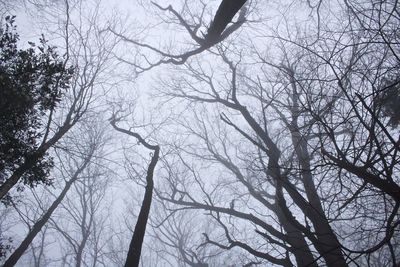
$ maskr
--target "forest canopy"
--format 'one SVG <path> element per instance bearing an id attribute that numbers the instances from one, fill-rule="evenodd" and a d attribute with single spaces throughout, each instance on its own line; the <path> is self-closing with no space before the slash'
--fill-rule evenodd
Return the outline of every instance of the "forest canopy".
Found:
<path id="1" fill-rule="evenodd" d="M 400 262 L 400 67 L 400 10 L 397 1 L 319 0 L 259 1 L 255 0 L 171 1 L 115 1 L 81 0 L 43 1 L 20 0 L 15 2 L 0 1 L 2 19 L 0 43 L 0 197 L 3 203 L 0 210 L 1 263 L 5 266 L 158 266 L 162 267 L 271 266 L 333 267 L 342 266 L 399 266 Z"/>

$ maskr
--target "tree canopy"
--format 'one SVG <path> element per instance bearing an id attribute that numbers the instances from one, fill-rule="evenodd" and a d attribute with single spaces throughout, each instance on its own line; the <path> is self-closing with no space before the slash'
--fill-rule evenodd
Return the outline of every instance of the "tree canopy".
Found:
<path id="1" fill-rule="evenodd" d="M 7 17 L 1 30 L 0 95 L 0 158 L 0 199 L 7 201 L 7 192 L 14 196 L 8 205 L 0 205 L 0 260 L 4 267 L 81 266 L 103 267 L 107 266 L 207 267 L 260 266 L 307 267 L 400 266 L 400 14 L 398 1 L 346 0 L 298 0 L 264 1 L 228 0 L 200 1 L 178 0 L 104 1 L 98 0 L 30 1 L 21 0 L 12 7 L 35 27 L 37 36 L 43 32 L 51 39 L 40 38 L 40 44 L 21 45 L 13 17 Z M 0 8 L 12 8 L 0 1 Z"/>
<path id="2" fill-rule="evenodd" d="M 65 60 L 57 54 L 55 47 L 49 46 L 43 36 L 38 46 L 29 41 L 29 48 L 21 50 L 18 46 L 19 37 L 14 24 L 14 17 L 8 16 L 0 29 L 0 139 L 0 182 L 3 182 L 25 162 L 30 161 L 33 156 L 41 158 L 30 167 L 23 176 L 23 182 L 32 186 L 38 183 L 48 184 L 52 181 L 48 177 L 50 169 L 53 165 L 51 157 L 39 149 L 41 138 L 47 131 L 46 118 L 53 112 L 59 103 L 64 92 L 69 85 L 73 71 L 72 67 L 66 67 Z"/>

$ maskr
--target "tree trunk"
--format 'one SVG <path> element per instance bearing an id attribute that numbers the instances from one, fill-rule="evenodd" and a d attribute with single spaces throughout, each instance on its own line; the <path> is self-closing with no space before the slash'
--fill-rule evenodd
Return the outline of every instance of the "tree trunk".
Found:
<path id="1" fill-rule="evenodd" d="M 36 152 L 26 159 L 25 163 L 20 166 L 0 187 L 0 199 L 2 199 L 18 182 L 25 172 L 32 168 L 40 159 L 45 154 L 47 150 L 59 141 L 64 135 L 74 124 L 70 124 L 66 121 L 62 127 L 55 133 L 53 137 L 39 147 Z"/>
<path id="2" fill-rule="evenodd" d="M 296 261 L 298 267 L 318 267 L 306 241 L 304 236 L 301 231 L 292 225 L 285 216 L 279 205 L 275 205 L 276 209 L 275 212 L 277 216 L 279 221 L 282 225 L 282 226 L 285 231 L 288 238 L 287 242 L 291 245 L 292 249 L 291 251 L 295 257 Z"/>
<path id="3" fill-rule="evenodd" d="M 147 183 L 144 197 L 138 218 L 130 245 L 125 265 L 125 267 L 135 267 L 139 266 L 140 256 L 148 218 L 152 200 L 153 188 L 154 188 L 153 173 L 159 157 L 159 147 L 155 146 L 153 155 L 147 171 L 146 181 Z"/>
<path id="4" fill-rule="evenodd" d="M 86 167 L 90 161 L 92 154 L 90 154 L 81 167 L 75 172 L 73 176 L 66 184 L 64 188 L 61 193 L 53 203 L 44 215 L 34 225 L 28 234 L 19 246 L 10 256 L 4 264 L 3 267 L 11 267 L 15 265 L 24 253 L 33 240 L 50 218 L 54 211 L 62 201 L 69 190 L 71 186 L 77 179 L 79 175 Z"/>
<path id="5" fill-rule="evenodd" d="M 295 125 L 291 130 L 293 143 L 295 151 L 301 166 L 301 172 L 300 172 L 308 200 L 311 206 L 310 219 L 313 224 L 317 238 L 319 244 L 314 244 L 319 251 L 322 257 L 325 259 L 327 266 L 333 267 L 338 266 L 348 266 L 342 252 L 340 243 L 332 229 L 326 217 L 318 194 L 314 183 L 311 171 L 311 159 L 307 149 L 307 143 L 305 138 L 298 130 L 297 121 L 294 121 Z"/>

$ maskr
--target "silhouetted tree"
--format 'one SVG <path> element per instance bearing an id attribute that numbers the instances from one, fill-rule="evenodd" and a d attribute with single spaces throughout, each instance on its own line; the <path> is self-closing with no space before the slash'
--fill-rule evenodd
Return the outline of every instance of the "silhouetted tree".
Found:
<path id="1" fill-rule="evenodd" d="M 70 84 L 73 72 L 73 67 L 66 67 L 66 61 L 56 53 L 55 48 L 47 45 L 44 37 L 40 41 L 40 46 L 30 43 L 30 48 L 24 50 L 18 49 L 18 35 L 15 31 L 14 17 L 7 17 L 5 23 L 0 30 L 0 84 L 1 88 L 0 95 L 0 165 L 1 199 L 11 187 L 7 187 L 5 183 L 10 176 L 18 174 L 25 184 L 32 186 L 38 183 L 49 184 L 48 174 L 53 164 L 45 149 L 41 149 L 41 139 L 44 135 L 45 121 L 48 113 L 53 113 L 63 94 Z"/>
<path id="2" fill-rule="evenodd" d="M 152 151 L 151 160 L 147 168 L 146 179 L 146 185 L 145 192 L 138 217 L 133 235 L 130 243 L 126 261 L 124 266 L 127 267 L 139 266 L 140 259 L 143 242 L 144 237 L 146 232 L 147 223 L 150 211 L 152 200 L 154 186 L 154 182 L 153 177 L 155 168 L 157 163 L 159 159 L 160 147 L 157 145 L 152 145 L 145 140 L 137 133 L 121 128 L 116 124 L 120 119 L 115 117 L 114 113 L 110 121 L 110 122 L 114 129 L 122 133 L 132 137 L 136 138 L 139 143 L 148 149 Z"/>
<path id="3" fill-rule="evenodd" d="M 154 2 L 152 2 L 159 10 L 168 11 L 173 14 L 173 20 L 188 33 L 191 39 L 194 43 L 194 47 L 182 53 L 176 53 L 160 49 L 153 45 L 141 42 L 127 36 L 110 27 L 107 29 L 118 37 L 124 42 L 128 44 L 132 44 L 137 47 L 145 48 L 151 51 L 161 58 L 155 62 L 151 62 L 146 59 L 144 64 L 126 59 L 122 59 L 122 62 L 134 66 L 137 73 L 142 73 L 162 64 L 168 64 L 181 65 L 187 62 L 188 59 L 209 49 L 228 38 L 233 33 L 239 29 L 246 21 L 247 12 L 247 8 L 240 8 L 247 2 L 243 0 L 236 0 L 232 1 L 228 0 L 224 0 L 219 7 L 210 26 L 209 26 L 207 35 L 199 35 L 198 31 L 201 26 L 203 26 L 202 15 L 199 21 L 189 21 L 171 5 L 164 7 Z M 240 10 L 238 20 L 228 27 L 228 25 L 239 10 Z M 204 13 L 205 7 L 204 4 L 202 12 Z"/>

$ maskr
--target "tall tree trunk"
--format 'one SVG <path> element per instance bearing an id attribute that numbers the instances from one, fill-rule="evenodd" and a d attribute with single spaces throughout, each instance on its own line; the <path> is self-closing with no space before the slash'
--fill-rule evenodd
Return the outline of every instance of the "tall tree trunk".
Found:
<path id="1" fill-rule="evenodd" d="M 329 267 L 341 266 L 345 267 L 347 264 L 341 249 L 341 245 L 336 235 L 330 225 L 323 209 L 320 198 L 318 194 L 315 186 L 311 169 L 311 158 L 308 149 L 307 136 L 303 136 L 299 128 L 298 120 L 300 112 L 299 105 L 299 94 L 297 89 L 297 85 L 295 77 L 295 72 L 290 68 L 286 68 L 290 81 L 292 89 L 291 99 L 293 104 L 290 108 L 292 119 L 288 127 L 290 131 L 294 150 L 301 168 L 299 174 L 303 183 L 305 192 L 307 197 L 308 203 L 299 198 L 300 201 L 296 201 L 296 196 L 294 199 L 297 205 L 302 209 L 313 224 L 316 238 L 312 240 L 314 245 Z"/>
<path id="2" fill-rule="evenodd" d="M 155 146 L 153 155 L 147 171 L 146 181 L 147 183 L 144 197 L 138 218 L 130 245 L 125 265 L 125 267 L 135 267 L 139 266 L 140 257 L 141 253 L 142 245 L 144 237 L 147 224 L 149 213 L 151 206 L 153 190 L 154 186 L 153 175 L 155 167 L 159 158 L 159 147 Z"/>
<path id="3" fill-rule="evenodd" d="M 319 242 L 320 252 L 321 256 L 325 259 L 327 266 L 335 267 L 336 266 L 347 266 L 347 264 L 341 249 L 341 245 L 329 223 L 323 210 L 312 176 L 310 165 L 310 160 L 304 139 L 303 137 L 294 147 L 300 147 L 298 155 L 300 163 L 302 167 L 302 174 L 305 191 L 310 204 L 314 210 L 314 218 L 310 218 L 313 224 L 317 238 Z"/>
<path id="4" fill-rule="evenodd" d="M 331 267 L 340 266 L 347 266 L 347 264 L 341 249 L 341 245 L 329 223 L 324 211 L 313 180 L 313 176 L 311 170 L 311 159 L 307 147 L 306 137 L 302 136 L 298 129 L 297 120 L 294 119 L 290 128 L 291 132 L 294 149 L 301 167 L 300 175 L 301 175 L 304 187 L 310 207 L 303 207 L 306 209 L 310 209 L 309 218 L 313 224 L 317 240 L 314 244 L 321 256 L 325 259 L 327 266 Z"/>
<path id="5" fill-rule="evenodd" d="M 80 244 L 77 251 L 76 258 L 76 267 L 80 267 L 82 266 L 82 262 L 83 252 L 87 242 L 88 237 L 90 232 L 86 232 L 84 236 L 83 235 L 83 239 Z"/>
<path id="6" fill-rule="evenodd" d="M 52 214 L 64 198 L 66 194 L 69 190 L 71 186 L 78 178 L 80 174 L 86 167 L 88 165 L 93 154 L 93 151 L 85 160 L 81 167 L 75 172 L 73 176 L 66 184 L 64 188 L 61 193 L 42 217 L 42 218 L 37 221 L 24 239 L 19 246 L 10 256 L 4 264 L 3 267 L 11 267 L 15 265 L 24 253 L 33 240 L 50 218 Z"/>
<path id="7" fill-rule="evenodd" d="M 133 137 L 137 139 L 139 143 L 146 147 L 154 152 L 147 170 L 146 181 L 147 183 L 144 196 L 132 239 L 129 248 L 126 261 L 124 267 L 135 267 L 139 266 L 141 251 L 146 228 L 149 214 L 151 206 L 154 183 L 153 178 L 154 170 L 158 161 L 159 157 L 160 147 L 157 145 L 151 145 L 144 140 L 139 134 L 119 127 L 115 123 L 119 120 L 113 115 L 110 120 L 110 124 L 118 131 Z"/>
<path id="8" fill-rule="evenodd" d="M 277 216 L 279 221 L 282 225 L 282 226 L 285 231 L 288 238 L 288 242 L 291 246 L 292 250 L 291 251 L 295 257 L 297 266 L 300 267 L 319 267 L 316 263 L 313 255 L 310 250 L 309 246 L 306 241 L 304 236 L 301 231 L 291 224 L 284 214 L 279 205 L 275 205 L 276 209 L 275 212 Z"/>

